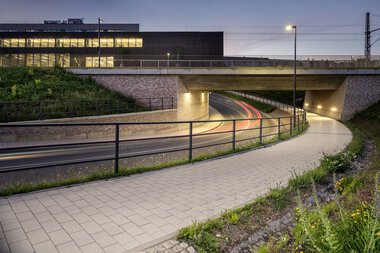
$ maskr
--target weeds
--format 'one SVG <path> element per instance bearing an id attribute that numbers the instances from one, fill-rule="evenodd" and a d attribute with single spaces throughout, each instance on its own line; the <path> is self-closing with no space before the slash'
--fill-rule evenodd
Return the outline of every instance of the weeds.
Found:
<path id="1" fill-rule="evenodd" d="M 335 205 L 339 210 L 339 217 L 328 211 L 328 206 L 322 207 L 319 202 L 315 188 L 313 186 L 313 197 L 316 205 L 314 210 L 308 211 L 303 205 L 299 194 L 297 199 L 298 207 L 296 211 L 296 226 L 293 231 L 293 235 L 295 239 L 295 244 L 301 244 L 307 252 L 329 252 L 333 253 L 358 252 L 363 252 L 367 253 L 374 252 L 380 252 L 380 223 L 375 206 L 379 204 L 376 198 L 372 204 L 368 204 L 364 202 L 360 203 L 352 212 L 350 209 L 345 209 L 340 205 Z M 378 183 L 378 176 L 377 174 L 375 185 L 375 194 L 379 192 Z"/>

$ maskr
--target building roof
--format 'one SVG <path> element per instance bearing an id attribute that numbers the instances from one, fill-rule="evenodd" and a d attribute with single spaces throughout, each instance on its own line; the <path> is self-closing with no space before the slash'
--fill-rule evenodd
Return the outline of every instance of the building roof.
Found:
<path id="1" fill-rule="evenodd" d="M 0 32 L 94 32 L 98 30 L 98 23 L 83 23 L 83 19 L 77 18 L 70 18 L 67 20 L 45 20 L 44 23 L 0 23 Z M 101 23 L 101 28 L 102 32 L 139 32 L 139 24 L 117 24 Z"/>

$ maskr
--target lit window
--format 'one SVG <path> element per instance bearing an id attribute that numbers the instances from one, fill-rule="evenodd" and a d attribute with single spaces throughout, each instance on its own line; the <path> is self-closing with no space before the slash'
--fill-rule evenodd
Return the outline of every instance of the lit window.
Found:
<path id="1" fill-rule="evenodd" d="M 114 47 L 114 39 L 112 38 L 101 38 L 100 41 L 100 46 L 103 47 Z"/>
<path id="2" fill-rule="evenodd" d="M 49 40 L 47 38 L 43 38 L 42 40 L 41 38 L 41 47 L 48 47 L 49 43 Z"/>
<path id="3" fill-rule="evenodd" d="M 113 56 L 110 56 L 106 57 L 100 57 L 100 67 L 114 67 L 114 58 Z M 86 61 L 85 63 L 87 68 L 95 67 L 99 67 L 99 59 L 96 55 L 95 57 L 86 57 Z"/>
<path id="4" fill-rule="evenodd" d="M 18 42 L 18 47 L 25 47 L 25 39 L 24 38 L 20 38 Z"/>
<path id="5" fill-rule="evenodd" d="M 41 59 L 40 62 L 41 60 L 40 66 L 43 67 L 48 67 L 49 65 L 49 58 L 48 54 L 41 54 L 40 59 Z"/>
<path id="6" fill-rule="evenodd" d="M 85 47 L 85 40 L 83 39 L 77 39 L 78 43 L 78 45 L 77 43 L 78 47 Z"/>
<path id="7" fill-rule="evenodd" d="M 56 62 L 59 66 L 64 67 L 70 67 L 70 54 L 58 54 L 56 58 Z"/>
<path id="8" fill-rule="evenodd" d="M 4 39 L 3 43 L 3 47 L 11 47 L 11 40 L 9 39 Z"/>
<path id="9" fill-rule="evenodd" d="M 68 38 L 64 38 L 63 41 L 62 45 L 64 46 L 62 47 L 70 47 L 70 39 Z"/>
<path id="10" fill-rule="evenodd" d="M 53 38 L 49 38 L 48 41 L 48 47 L 55 47 L 55 39 Z"/>
<path id="11" fill-rule="evenodd" d="M 33 38 L 35 39 L 32 39 L 32 47 L 41 47 L 41 39 L 37 38 Z"/>
<path id="12" fill-rule="evenodd" d="M 134 38 L 130 38 L 129 41 L 129 47 L 136 47 L 136 39 Z"/>
<path id="13" fill-rule="evenodd" d="M 115 47 L 122 47 L 122 38 L 115 38 Z"/>
<path id="14" fill-rule="evenodd" d="M 136 47 L 141 47 L 139 48 L 143 47 L 143 42 L 142 38 L 137 38 L 136 41 Z"/>

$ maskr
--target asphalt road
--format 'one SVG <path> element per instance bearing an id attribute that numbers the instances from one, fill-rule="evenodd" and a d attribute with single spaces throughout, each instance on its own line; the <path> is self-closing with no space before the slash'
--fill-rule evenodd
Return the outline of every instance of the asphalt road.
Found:
<path id="1" fill-rule="evenodd" d="M 0 150 L 0 171 L 15 169 L 47 166 L 58 163 L 62 164 L 67 163 L 74 163 L 81 160 L 102 159 L 106 159 L 114 157 L 115 151 L 115 143 L 95 144 L 86 143 L 82 145 L 65 145 L 64 147 L 34 148 L 24 148 L 16 151 L 8 150 Z M 259 135 L 259 130 L 252 130 L 240 131 L 240 130 L 258 127 L 260 123 L 257 119 L 260 114 L 257 110 L 250 106 L 217 94 L 212 93 L 210 96 L 210 105 L 221 113 L 224 119 L 243 119 L 250 118 L 255 120 L 236 121 L 236 140 L 240 140 Z M 189 137 L 176 137 L 170 135 L 171 138 L 165 138 L 146 140 L 128 140 L 120 142 L 120 156 L 136 156 L 152 153 L 166 152 L 175 149 L 187 149 L 189 146 Z M 202 135 L 193 137 L 193 148 L 232 141 L 232 133 L 217 133 L 232 130 L 232 122 L 224 122 L 207 131 L 201 132 Z M 276 132 L 277 128 L 264 128 L 263 135 Z M 269 120 L 263 120 L 264 127 L 276 124 L 276 122 Z"/>

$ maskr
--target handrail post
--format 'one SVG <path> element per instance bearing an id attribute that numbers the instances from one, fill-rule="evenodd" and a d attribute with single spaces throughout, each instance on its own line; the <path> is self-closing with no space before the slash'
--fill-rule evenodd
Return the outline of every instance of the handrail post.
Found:
<path id="1" fill-rule="evenodd" d="M 115 129 L 115 174 L 118 174 L 119 172 L 119 126 L 120 128 L 119 124 L 116 124 Z"/>
<path id="2" fill-rule="evenodd" d="M 262 137 L 263 133 L 262 129 L 263 125 L 262 127 L 263 123 L 262 125 L 263 121 L 262 123 L 262 118 L 260 118 L 260 139 L 259 137 L 260 141 L 260 144 L 262 144 Z"/>
<path id="3" fill-rule="evenodd" d="M 290 128 L 290 135 L 292 135 L 293 125 L 293 121 L 292 123 L 293 118 L 291 115 L 290 120 L 290 126 L 289 124 Z"/>
<path id="4" fill-rule="evenodd" d="M 232 140 L 232 148 L 235 152 L 236 146 L 236 120 L 233 120 L 233 125 Z"/>
<path id="5" fill-rule="evenodd" d="M 171 97 L 171 109 L 174 109 L 174 97 Z"/>
<path id="6" fill-rule="evenodd" d="M 300 117 L 298 116 L 300 116 L 298 113 L 297 118 L 297 123 L 298 131 L 298 135 L 300 132 Z"/>
<path id="7" fill-rule="evenodd" d="M 193 147 L 193 122 L 189 122 L 189 161 L 192 161 L 193 153 L 192 151 Z"/>
<path id="8" fill-rule="evenodd" d="M 162 96 L 161 101 L 161 110 L 165 109 L 164 108 L 164 99 Z"/>
<path id="9" fill-rule="evenodd" d="M 152 98 L 149 98 L 149 108 L 151 112 L 152 109 Z"/>
<path id="10" fill-rule="evenodd" d="M 281 126 L 280 128 L 281 124 L 281 119 L 279 116 L 278 121 L 278 140 L 280 140 L 281 136 L 281 128 L 280 130 Z"/>

